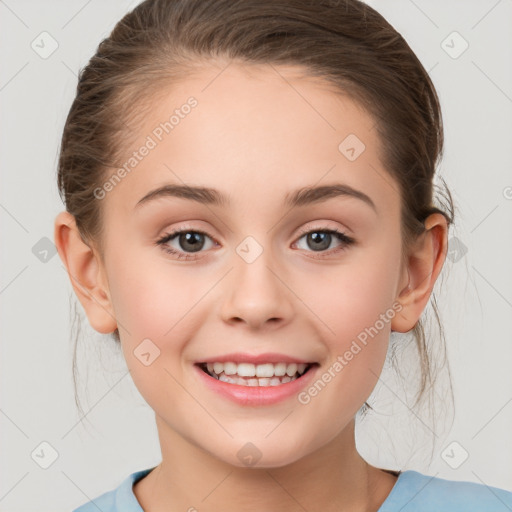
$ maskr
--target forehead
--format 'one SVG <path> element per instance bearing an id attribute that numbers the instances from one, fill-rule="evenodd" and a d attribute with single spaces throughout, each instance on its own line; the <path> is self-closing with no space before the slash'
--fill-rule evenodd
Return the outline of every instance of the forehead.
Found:
<path id="1" fill-rule="evenodd" d="M 373 118 L 348 97 L 320 78 L 308 76 L 303 68 L 290 66 L 245 65 L 226 62 L 221 64 L 201 67 L 177 83 L 162 88 L 145 107 L 143 116 L 131 126 L 135 131 L 135 140 L 126 151 L 123 178 L 108 197 L 108 202 L 129 213 L 140 199 L 152 189 L 169 183 L 199 185 L 220 190 L 232 199 L 231 206 L 245 207 L 255 202 L 280 201 L 290 191 L 303 187 L 340 182 L 363 191 L 385 210 L 397 199 L 397 187 L 380 162 L 380 142 Z"/>

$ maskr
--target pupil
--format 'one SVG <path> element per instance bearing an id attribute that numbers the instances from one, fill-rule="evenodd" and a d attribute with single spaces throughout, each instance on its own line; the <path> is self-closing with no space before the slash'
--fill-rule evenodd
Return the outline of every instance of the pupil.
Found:
<path id="1" fill-rule="evenodd" d="M 196 252 L 202 249 L 205 240 L 201 240 L 202 234 L 198 233 L 194 233 L 188 232 L 190 233 L 180 234 L 180 244 L 183 249 L 187 250 L 187 244 L 192 244 L 189 248 L 192 252 Z"/>
<path id="2" fill-rule="evenodd" d="M 330 237 L 331 237 L 330 233 L 321 233 L 315 232 L 308 235 L 308 242 L 313 241 L 314 243 L 312 248 L 315 250 L 320 250 L 327 249 L 330 244 Z"/>

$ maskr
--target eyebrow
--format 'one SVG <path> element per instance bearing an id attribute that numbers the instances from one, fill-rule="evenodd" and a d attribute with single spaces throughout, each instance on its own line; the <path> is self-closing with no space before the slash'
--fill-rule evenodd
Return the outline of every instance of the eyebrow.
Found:
<path id="1" fill-rule="evenodd" d="M 364 193 L 348 185 L 338 184 L 327 185 L 315 187 L 304 187 L 293 192 L 286 194 L 284 204 L 289 208 L 300 207 L 324 201 L 338 196 L 353 197 L 364 202 L 377 212 L 377 209 L 372 199 Z M 149 202 L 164 197 L 174 197 L 187 199 L 203 204 L 215 206 L 224 206 L 230 203 L 228 196 L 217 190 L 210 187 L 171 184 L 167 184 L 151 191 L 139 200 L 135 207 L 136 209 Z"/>

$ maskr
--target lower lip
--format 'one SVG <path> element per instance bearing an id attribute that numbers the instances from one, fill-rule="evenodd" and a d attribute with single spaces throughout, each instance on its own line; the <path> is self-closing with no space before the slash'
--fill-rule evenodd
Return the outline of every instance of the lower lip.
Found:
<path id="1" fill-rule="evenodd" d="M 199 378 L 213 391 L 241 405 L 256 406 L 276 404 L 298 394 L 301 390 L 309 384 L 315 375 L 318 365 L 315 364 L 302 376 L 292 381 L 276 386 L 247 386 L 227 383 L 219 380 L 204 372 L 197 364 L 193 366 L 199 374 Z"/>

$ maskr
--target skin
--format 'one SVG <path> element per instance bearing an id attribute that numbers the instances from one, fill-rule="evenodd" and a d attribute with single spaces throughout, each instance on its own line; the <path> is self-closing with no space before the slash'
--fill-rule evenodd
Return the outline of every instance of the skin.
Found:
<path id="1" fill-rule="evenodd" d="M 379 161 L 379 138 L 370 115 L 319 79 L 305 77 L 299 68 L 231 64 L 220 74 L 225 65 L 207 66 L 155 97 L 136 130 L 140 137 L 127 152 L 128 157 L 169 114 L 193 95 L 199 103 L 101 202 L 104 213 L 103 259 L 96 244 L 86 245 L 80 238 L 72 215 L 62 211 L 55 220 L 55 241 L 73 286 L 93 328 L 104 334 L 119 328 L 122 349 L 135 384 L 155 413 L 163 462 L 133 488 L 144 510 L 212 510 L 376 511 L 396 483 L 396 477 L 367 463 L 355 450 L 354 417 L 375 387 L 385 360 L 391 330 L 405 333 L 414 327 L 426 305 L 446 257 L 447 223 L 441 214 L 430 215 L 425 224 L 427 229 L 401 263 L 400 200 L 397 184 Z M 402 308 L 314 399 L 304 406 L 295 396 L 272 406 L 241 406 L 205 388 L 193 369 L 194 362 L 233 351 L 250 353 L 277 352 L 318 362 L 320 376 L 365 328 L 369 327 L 395 303 Z M 203 205 L 183 198 L 162 197 L 136 209 L 135 205 L 146 193 L 169 182 L 213 187 L 230 196 L 230 206 Z M 298 188 L 344 182 L 370 196 L 378 212 L 356 197 L 342 196 L 291 210 L 283 205 L 285 194 Z M 188 252 L 196 261 L 185 261 L 168 254 L 155 242 L 172 229 L 203 230 L 208 233 L 201 253 Z M 356 242 L 335 253 L 342 244 L 334 235 L 328 248 L 318 252 L 299 230 L 316 231 L 327 228 L 339 230 L 354 238 Z M 349 161 L 337 148 L 347 134 L 355 134 L 367 147 L 355 161 Z M 146 367 L 132 353 L 146 337 L 159 347 L 161 355 Z M 237 246 L 251 235 L 264 250 L 250 265 L 236 253 Z M 261 460 L 247 468 L 236 454 L 249 441 L 261 452 Z M 185 253 L 177 238 L 167 244 Z"/>

